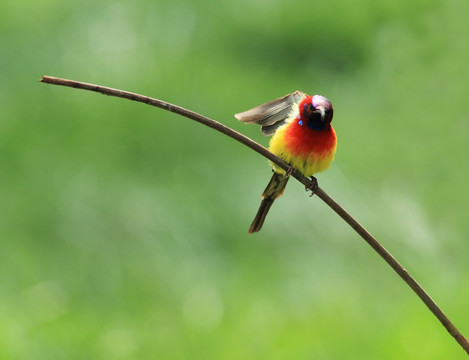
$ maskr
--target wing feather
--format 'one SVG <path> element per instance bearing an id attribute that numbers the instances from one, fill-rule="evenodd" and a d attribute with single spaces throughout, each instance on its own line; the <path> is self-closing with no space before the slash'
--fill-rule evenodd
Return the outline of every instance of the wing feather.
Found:
<path id="1" fill-rule="evenodd" d="M 307 95 L 300 91 L 296 91 L 281 98 L 273 100 L 241 113 L 235 114 L 235 116 L 239 121 L 250 124 L 251 123 L 255 123 L 261 125 L 261 130 L 264 135 L 272 135 L 276 129 L 285 123 L 291 112 L 294 104 L 301 102 Z"/>

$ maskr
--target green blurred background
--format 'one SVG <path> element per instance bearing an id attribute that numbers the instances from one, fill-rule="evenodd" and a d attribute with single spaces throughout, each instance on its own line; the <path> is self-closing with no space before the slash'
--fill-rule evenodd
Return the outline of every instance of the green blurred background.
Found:
<path id="1" fill-rule="evenodd" d="M 414 1 L 243 1 L 69 1 L 0 1 L 0 359 L 464 359 L 465 353 L 399 277 L 342 221 L 317 198 L 307 198 L 303 187 L 292 180 L 283 198 L 276 202 L 260 234 L 246 234 L 271 172 L 266 160 L 238 143 L 190 120 L 141 104 L 82 91 L 37 83 L 41 75 L 64 77 L 133 91 L 172 102 L 214 118 L 267 145 L 258 127 L 239 124 L 233 114 L 295 90 L 323 94 L 332 100 L 335 110 L 334 124 L 339 138 L 337 158 L 330 170 L 318 176 L 321 186 L 360 221 L 411 272 L 466 336 L 469 332 L 469 305 L 468 140 L 467 90 L 469 81 L 468 2 L 464 0 Z"/>

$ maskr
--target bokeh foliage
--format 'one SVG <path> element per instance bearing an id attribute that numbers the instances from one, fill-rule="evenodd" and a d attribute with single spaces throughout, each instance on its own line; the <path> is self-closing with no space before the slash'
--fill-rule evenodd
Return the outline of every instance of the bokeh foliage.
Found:
<path id="1" fill-rule="evenodd" d="M 60 76 L 134 91 L 182 105 L 226 124 L 267 145 L 257 127 L 237 123 L 232 114 L 298 89 L 327 96 L 335 106 L 334 125 L 339 136 L 338 153 L 331 170 L 318 176 L 321 186 L 370 230 L 416 277 L 464 333 L 469 335 L 469 302 L 467 154 L 469 131 L 467 100 L 469 50 L 467 17 L 469 2 L 461 0 L 402 1 L 205 1 L 19 1 L 0 2 L 0 315 L 0 359 L 463 359 L 465 354 L 398 277 L 341 220 L 316 198 L 309 199 L 299 185 L 291 181 L 284 197 L 275 204 L 261 233 L 249 237 L 247 231 L 271 172 L 265 160 L 231 140 L 184 118 L 136 103 L 37 83 L 41 75 Z"/>

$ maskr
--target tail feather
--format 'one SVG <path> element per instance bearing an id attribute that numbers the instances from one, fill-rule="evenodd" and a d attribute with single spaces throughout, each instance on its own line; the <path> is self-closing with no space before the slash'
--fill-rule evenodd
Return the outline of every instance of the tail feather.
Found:
<path id="1" fill-rule="evenodd" d="M 258 211 L 249 229 L 249 233 L 252 233 L 260 231 L 270 208 L 276 198 L 280 197 L 283 193 L 289 178 L 282 174 L 274 173 L 264 192 L 262 196 L 263 199 L 260 206 Z"/>
<path id="2" fill-rule="evenodd" d="M 266 198 L 268 199 L 263 199 L 260 206 L 258 211 L 250 227 L 248 232 L 250 233 L 254 233 L 260 231 L 264 222 L 266 216 L 270 208 L 274 201 L 274 199 L 270 198 Z"/>

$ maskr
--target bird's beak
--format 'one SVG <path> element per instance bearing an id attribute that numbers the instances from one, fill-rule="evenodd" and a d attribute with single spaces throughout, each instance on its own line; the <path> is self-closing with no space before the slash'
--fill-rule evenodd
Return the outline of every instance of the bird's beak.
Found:
<path id="1" fill-rule="evenodd" d="M 321 122 L 324 122 L 325 120 L 326 112 L 325 114 L 325 109 L 321 106 L 317 106 L 315 110 L 316 113 L 317 111 L 320 115 L 321 117 Z"/>

